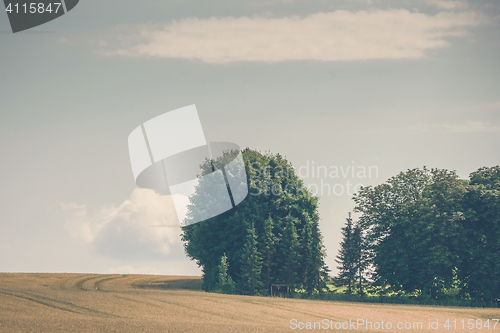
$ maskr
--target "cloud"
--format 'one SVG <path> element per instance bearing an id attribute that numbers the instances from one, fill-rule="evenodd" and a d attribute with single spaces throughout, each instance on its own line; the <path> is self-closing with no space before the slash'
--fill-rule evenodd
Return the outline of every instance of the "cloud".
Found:
<path id="1" fill-rule="evenodd" d="M 111 205 L 103 207 L 94 214 L 89 214 L 86 206 L 73 203 L 61 203 L 61 207 L 65 215 L 66 227 L 70 235 L 92 245 L 94 250 L 98 253 L 110 257 L 124 259 L 161 259 L 170 253 L 170 245 L 180 242 L 180 230 L 175 210 L 170 197 L 160 195 L 149 189 L 135 189 L 128 199 L 118 206 Z M 151 227 L 160 225 L 168 225 L 171 227 Z"/>
<path id="2" fill-rule="evenodd" d="M 428 56 L 429 51 L 449 46 L 448 37 L 462 37 L 467 35 L 467 28 L 492 22 L 491 18 L 475 12 L 441 12 L 435 15 L 413 12 L 403 9 L 352 12 L 343 10 L 325 13 L 318 13 L 302 18 L 298 17 L 272 18 L 256 17 L 188 18 L 165 24 L 151 24 L 136 26 L 120 26 L 115 28 L 107 40 L 101 39 L 95 42 L 103 54 L 136 57 L 178 58 L 199 60 L 210 63 L 224 63 L 242 61 L 256 61 L 271 62 L 310 59 L 325 61 L 379 59 L 414 59 Z"/>
<path id="3" fill-rule="evenodd" d="M 478 121 L 469 121 L 464 123 L 454 124 L 445 123 L 441 124 L 421 124 L 417 126 L 417 130 L 427 132 L 443 132 L 466 133 L 479 133 L 500 132 L 500 126 L 491 124 L 486 122 Z"/>
<path id="4" fill-rule="evenodd" d="M 424 0 L 424 2 L 428 5 L 436 7 L 440 9 L 450 10 L 455 9 L 464 9 L 468 7 L 469 6 L 467 2 L 468 1 L 454 0 Z"/>

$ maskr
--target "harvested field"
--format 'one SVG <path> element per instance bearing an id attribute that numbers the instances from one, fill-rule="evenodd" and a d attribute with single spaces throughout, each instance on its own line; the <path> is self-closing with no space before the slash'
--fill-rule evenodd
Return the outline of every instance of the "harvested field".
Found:
<path id="1" fill-rule="evenodd" d="M 212 294 L 200 291 L 201 279 L 196 277 L 139 275 L 59 274 L 36 274 L 0 273 L 0 332 L 271 332 L 314 331 L 305 329 L 298 330 L 299 321 L 305 325 L 326 319 L 334 329 L 316 329 L 323 332 L 414 332 L 500 332 L 500 324 L 494 329 L 495 322 L 490 319 L 500 318 L 500 309 L 455 308 L 351 303 Z M 350 320 L 354 321 L 358 319 L 386 325 L 389 321 L 394 327 L 390 329 L 368 329 L 364 325 L 356 329 L 335 329 L 335 324 L 341 324 Z M 468 319 L 485 321 L 489 319 L 490 329 L 467 329 Z M 422 322 L 422 328 L 398 329 L 394 326 L 399 322 L 404 323 Z M 457 329 L 442 327 L 447 319 L 457 319 Z M 438 319 L 439 329 L 428 329 L 429 319 L 434 322 Z M 296 319 L 297 329 L 291 330 L 291 319 Z M 465 329 L 461 329 L 461 319 L 465 319 Z"/>

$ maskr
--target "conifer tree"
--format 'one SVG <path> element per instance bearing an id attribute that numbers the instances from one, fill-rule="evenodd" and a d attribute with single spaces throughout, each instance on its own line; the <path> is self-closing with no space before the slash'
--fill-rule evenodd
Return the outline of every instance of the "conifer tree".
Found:
<path id="1" fill-rule="evenodd" d="M 339 277 L 343 282 L 348 284 L 348 292 L 352 294 L 352 283 L 356 276 L 356 249 L 354 235 L 353 225 L 351 215 L 349 212 L 349 216 L 346 221 L 346 225 L 342 229 L 342 240 L 340 244 L 340 249 L 336 261 L 340 265 L 337 267 L 339 270 Z"/>
<path id="2" fill-rule="evenodd" d="M 314 290 L 313 281 L 313 276 L 315 268 L 314 255 L 312 247 L 312 222 L 310 218 L 307 213 L 304 213 L 302 231 L 300 235 L 300 246 L 302 269 L 299 276 L 302 282 L 307 293 L 311 294 Z"/>
<path id="3" fill-rule="evenodd" d="M 261 279 L 262 259 L 258 250 L 257 243 L 257 237 L 253 223 L 249 227 L 246 242 L 243 249 L 242 261 L 241 284 L 241 290 L 247 294 L 253 295 L 261 288 L 262 284 Z"/>
<path id="4" fill-rule="evenodd" d="M 280 274 L 282 282 L 289 285 L 291 291 L 296 286 L 299 274 L 299 242 L 296 227 L 296 219 L 289 214 L 285 219 L 284 223 L 285 225 L 282 239 L 281 239 L 279 248 L 281 261 L 280 264 Z"/>
<path id="5" fill-rule="evenodd" d="M 235 289 L 235 285 L 233 280 L 229 274 L 228 273 L 229 266 L 227 257 L 225 253 L 224 254 L 221 258 L 220 263 L 218 267 L 219 274 L 218 277 L 218 282 L 216 288 L 216 290 L 220 291 L 227 294 L 231 294 L 234 293 Z"/>
<path id="6" fill-rule="evenodd" d="M 362 295 L 363 293 L 362 282 L 365 271 L 368 265 L 367 256 L 368 252 L 366 248 L 366 243 L 364 239 L 361 227 L 359 225 L 355 225 L 352 231 L 352 241 L 354 260 L 354 269 L 355 269 L 359 285 L 359 294 Z"/>
<path id="7" fill-rule="evenodd" d="M 326 255 L 323 243 L 323 238 L 320 231 L 319 226 L 319 218 L 317 217 L 313 220 L 311 220 L 311 241 L 310 246 L 311 252 L 311 256 L 309 260 L 309 272 L 307 280 L 307 291 L 311 294 L 314 290 L 321 291 L 326 287 L 326 281 L 328 278 L 328 274 L 330 270 L 326 265 L 324 261 Z"/>
<path id="8" fill-rule="evenodd" d="M 273 259 L 275 254 L 274 241 L 275 237 L 273 233 L 273 220 L 270 214 L 269 217 L 265 220 L 263 228 L 261 246 L 261 252 L 263 260 L 262 263 L 262 275 L 261 275 L 264 286 L 267 290 L 272 281 L 273 271 Z"/>

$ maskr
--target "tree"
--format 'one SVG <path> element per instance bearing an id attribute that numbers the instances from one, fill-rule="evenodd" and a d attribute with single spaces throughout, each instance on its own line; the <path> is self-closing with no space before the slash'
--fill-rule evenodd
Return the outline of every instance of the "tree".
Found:
<path id="1" fill-rule="evenodd" d="M 227 294 L 232 294 L 235 290 L 235 286 L 234 282 L 232 278 L 228 273 L 228 269 L 229 265 L 227 259 L 227 257 L 224 252 L 224 254 L 221 258 L 220 263 L 218 267 L 219 272 L 217 285 L 216 286 L 216 290 Z"/>
<path id="2" fill-rule="evenodd" d="M 409 170 L 389 179 L 386 183 L 373 187 L 363 187 L 354 198 L 356 204 L 355 211 L 362 213 L 358 223 L 366 234 L 372 255 L 372 264 L 375 270 L 374 279 L 381 284 L 389 284 L 395 290 L 402 290 L 408 292 L 417 292 L 430 297 L 438 297 L 441 292 L 453 283 L 455 269 L 459 264 L 459 249 L 464 240 L 462 231 L 463 213 L 462 205 L 468 182 L 459 179 L 455 172 L 436 169 L 429 170 L 425 168 Z"/>
<path id="3" fill-rule="evenodd" d="M 300 243 L 298 237 L 296 227 L 297 220 L 289 214 L 285 219 L 283 235 L 278 244 L 279 275 L 280 279 L 283 283 L 288 284 L 291 289 L 300 284 L 298 279 L 300 275 L 299 269 L 305 265 L 299 265 L 299 247 Z"/>
<path id="4" fill-rule="evenodd" d="M 260 254 L 257 248 L 257 235 L 256 235 L 254 226 L 252 223 L 249 227 L 248 232 L 247 239 L 243 249 L 242 262 L 242 269 L 240 282 L 241 286 L 240 290 L 241 290 L 246 294 L 253 295 L 261 288 L 262 284 L 260 279 L 261 275 L 262 261 Z"/>
<path id="5" fill-rule="evenodd" d="M 271 283 L 289 283 L 294 286 L 307 288 L 310 292 L 319 291 L 323 288 L 328 269 L 324 263 L 325 255 L 321 233 L 319 229 L 318 198 L 312 196 L 295 173 L 293 166 L 279 154 L 263 154 L 246 148 L 242 153 L 246 170 L 249 195 L 233 209 L 207 220 L 184 227 L 182 237 L 187 255 L 203 269 L 203 290 L 215 290 L 218 278 L 218 268 L 221 256 L 225 253 L 231 264 L 228 268 L 228 274 L 233 277 L 236 287 L 236 293 L 249 293 L 258 292 L 260 288 L 268 290 Z M 191 203 L 188 207 L 187 220 L 196 218 L 200 211 L 218 203 L 216 199 L 206 196 L 202 182 L 196 189 L 195 193 L 190 199 Z M 202 164 L 203 175 L 222 168 L 235 157 L 238 151 L 228 151 L 220 158 Z M 249 284 L 251 272 L 256 277 L 256 281 Z M 310 240 L 304 241 L 301 237 L 306 234 L 311 236 Z M 304 250 L 304 246 L 312 248 Z M 260 273 L 256 274 L 259 266 Z"/>
<path id="6" fill-rule="evenodd" d="M 489 168 L 481 168 L 470 175 L 470 182 L 466 198 L 466 206 L 467 210 L 465 220 L 466 241 L 462 244 L 461 263 L 458 273 L 463 283 L 463 288 L 471 297 L 488 302 L 500 301 L 500 166 Z"/>
<path id="7" fill-rule="evenodd" d="M 346 225 L 342 229 L 341 233 L 342 235 L 342 239 L 336 261 L 340 265 L 337 267 L 339 270 L 339 279 L 347 283 L 348 287 L 348 294 L 352 293 L 352 283 L 356 276 L 357 267 L 356 266 L 357 258 L 356 253 L 357 255 L 356 246 L 357 248 L 356 240 L 354 236 L 353 224 L 351 216 L 349 212 L 349 216 L 346 220 Z"/>
<path id="8" fill-rule="evenodd" d="M 312 230 L 312 223 L 306 212 L 304 215 L 304 222 L 301 234 L 300 247 L 300 256 L 304 264 L 300 273 L 299 278 L 303 283 L 305 287 L 306 292 L 310 294 L 314 291 L 313 284 L 312 285 L 313 279 L 312 275 L 315 268 L 313 258 Z"/>
<path id="9" fill-rule="evenodd" d="M 269 217 L 265 220 L 263 228 L 261 244 L 261 253 L 263 258 L 262 269 L 262 280 L 264 285 L 267 286 L 271 284 L 271 282 L 275 267 L 274 266 L 273 260 L 275 253 L 275 237 L 273 231 L 274 223 L 270 214 Z"/>
<path id="10" fill-rule="evenodd" d="M 364 239 L 363 232 L 359 225 L 355 225 L 352 231 L 352 241 L 354 260 L 354 269 L 357 275 L 359 283 L 359 294 L 363 295 L 362 281 L 363 281 L 365 271 L 369 265 L 368 254 L 368 250 L 366 247 L 366 243 Z"/>
<path id="11" fill-rule="evenodd" d="M 305 236 L 302 237 L 303 243 L 306 243 L 301 247 L 306 249 L 307 257 L 302 259 L 304 260 L 306 267 L 306 273 L 303 280 L 304 282 L 306 291 L 310 294 L 316 291 L 322 291 L 326 286 L 326 282 L 330 269 L 327 268 L 324 261 L 326 255 L 324 249 L 322 236 L 320 232 L 318 220 L 314 220 L 306 213 L 304 213 L 304 227 L 307 225 L 307 232 L 303 232 L 308 234 L 310 229 L 310 237 L 308 236 L 309 243 L 304 240 Z"/>
<path id="12" fill-rule="evenodd" d="M 364 187 L 354 197 L 356 204 L 355 211 L 362 213 L 358 223 L 362 237 L 368 246 L 364 246 L 369 253 L 369 263 L 374 269 L 373 277 L 378 284 L 390 285 L 392 289 L 434 298 L 447 297 L 447 290 L 457 288 L 460 296 L 491 303 L 500 301 L 500 166 L 489 168 L 484 167 L 472 173 L 468 180 L 459 179 L 454 171 L 435 169 L 412 169 L 391 178 L 383 184 L 373 187 Z"/>

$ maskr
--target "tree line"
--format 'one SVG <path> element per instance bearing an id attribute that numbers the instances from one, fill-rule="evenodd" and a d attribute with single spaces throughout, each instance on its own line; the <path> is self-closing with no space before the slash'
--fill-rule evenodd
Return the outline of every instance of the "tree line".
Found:
<path id="1" fill-rule="evenodd" d="M 414 169 L 402 172 L 380 185 L 364 187 L 354 196 L 355 206 L 354 211 L 361 214 L 356 223 L 349 217 L 342 231 L 342 243 L 337 259 L 340 279 L 350 287 L 356 279 L 372 281 L 374 285 L 387 286 L 395 292 L 402 292 L 420 297 L 438 299 L 453 297 L 491 302 L 500 301 L 500 166 L 487 168 L 483 167 L 472 173 L 467 180 L 460 179 L 456 172 L 442 169 Z"/>

